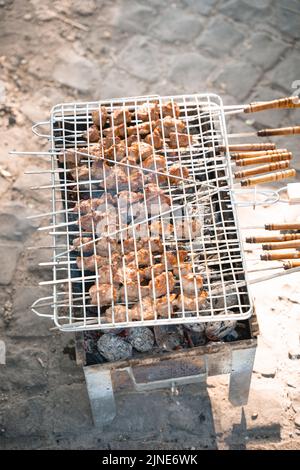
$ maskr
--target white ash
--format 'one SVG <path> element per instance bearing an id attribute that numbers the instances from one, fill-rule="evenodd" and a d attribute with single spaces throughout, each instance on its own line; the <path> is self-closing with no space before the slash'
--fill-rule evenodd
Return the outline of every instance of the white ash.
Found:
<path id="1" fill-rule="evenodd" d="M 132 355 L 132 345 L 120 337 L 109 333 L 104 333 L 100 338 L 97 343 L 98 350 L 107 361 L 111 362 L 115 361 L 129 359 Z"/>
<path id="2" fill-rule="evenodd" d="M 229 335 L 232 335 L 234 331 L 237 324 L 237 321 L 233 320 L 224 320 L 226 321 L 209 322 L 204 324 L 205 326 L 205 333 L 208 339 L 214 341 L 225 339 L 224 338 Z M 234 312 L 229 311 L 226 313 L 233 315 L 234 315 Z"/>
<path id="3" fill-rule="evenodd" d="M 146 327 L 134 327 L 136 328 L 131 328 L 128 336 L 127 339 L 129 342 L 133 347 L 135 349 L 140 352 L 147 352 L 151 350 L 153 348 L 154 344 L 154 335 L 152 331 L 148 328 Z"/>

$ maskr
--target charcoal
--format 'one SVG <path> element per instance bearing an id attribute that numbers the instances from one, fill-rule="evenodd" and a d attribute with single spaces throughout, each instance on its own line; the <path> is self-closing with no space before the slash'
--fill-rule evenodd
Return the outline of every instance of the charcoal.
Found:
<path id="1" fill-rule="evenodd" d="M 111 362 L 115 361 L 129 359 L 132 355 L 132 345 L 120 337 L 109 333 L 104 333 L 100 338 L 97 343 L 97 347 L 99 352 L 107 361 Z"/>
<path id="2" fill-rule="evenodd" d="M 229 334 L 227 334 L 224 338 L 225 341 L 227 342 L 236 341 L 239 337 L 239 336 L 238 332 L 234 329 L 230 331 Z"/>
<path id="3" fill-rule="evenodd" d="M 200 333 L 204 332 L 205 328 L 205 323 L 187 323 L 189 324 L 185 324 L 184 327 L 185 328 L 189 331 L 191 331 L 196 333 Z"/>
<path id="4" fill-rule="evenodd" d="M 209 322 L 205 324 L 205 333 L 208 339 L 212 341 L 217 341 L 224 340 L 227 336 L 227 338 L 231 336 L 235 337 L 234 331 L 237 324 L 237 321 L 233 320 L 227 320 L 223 321 Z M 233 315 L 235 313 L 229 311 L 226 313 Z"/>
<path id="5" fill-rule="evenodd" d="M 105 363 L 106 362 L 103 356 L 97 351 L 92 353 L 87 352 L 86 355 L 86 361 L 87 365 L 92 365 Z"/>
<path id="6" fill-rule="evenodd" d="M 204 332 L 205 331 L 199 332 L 189 330 L 185 330 L 186 337 L 188 338 L 188 343 L 189 347 L 193 347 L 202 346 L 206 344 L 207 340 L 206 336 Z"/>
<path id="7" fill-rule="evenodd" d="M 153 348 L 154 344 L 154 335 L 152 331 L 148 328 L 146 327 L 136 327 L 130 329 L 127 339 L 134 349 L 135 349 L 140 352 L 147 352 L 151 350 Z"/>
<path id="8" fill-rule="evenodd" d="M 172 325 L 168 326 L 155 326 L 154 331 L 155 337 L 157 344 L 161 349 L 169 351 L 180 348 L 184 342 L 183 328 L 180 326 L 175 326 Z"/>

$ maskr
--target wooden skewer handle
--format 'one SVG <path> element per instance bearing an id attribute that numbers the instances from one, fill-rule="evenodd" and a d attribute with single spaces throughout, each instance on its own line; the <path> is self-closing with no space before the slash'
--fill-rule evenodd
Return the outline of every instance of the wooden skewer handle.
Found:
<path id="1" fill-rule="evenodd" d="M 290 160 L 287 160 L 278 162 L 274 163 L 271 163 L 267 165 L 263 165 L 249 169 L 243 171 L 237 172 L 234 173 L 235 178 L 243 178 L 259 174 L 267 173 L 271 171 L 279 170 L 283 169 L 288 168 L 290 164 Z"/>
<path id="2" fill-rule="evenodd" d="M 292 97 L 288 97 L 270 101 L 264 102 L 254 102 L 249 104 L 244 110 L 245 113 L 249 113 L 266 110 L 271 109 L 280 109 L 295 108 L 299 108 L 300 106 L 299 98 L 296 96 L 290 96 Z"/>
<path id="3" fill-rule="evenodd" d="M 279 135 L 289 135 L 300 134 L 300 126 L 296 126 L 292 127 L 279 128 L 267 129 L 263 129 L 258 131 L 257 134 L 259 137 L 263 137 Z"/>
<path id="4" fill-rule="evenodd" d="M 249 243 L 255 243 L 276 242 L 283 242 L 295 240 L 300 240 L 300 234 L 283 234 L 285 235 L 273 236 L 268 236 L 248 237 L 246 238 L 246 242 Z"/>
<path id="5" fill-rule="evenodd" d="M 284 242 L 263 244 L 262 246 L 263 250 L 277 250 L 291 248 L 300 248 L 300 240 L 296 241 L 288 241 Z"/>
<path id="6" fill-rule="evenodd" d="M 292 154 L 291 152 L 287 152 L 285 153 L 270 155 L 263 156 L 251 158 L 241 159 L 236 160 L 235 163 L 238 166 L 249 166 L 254 164 L 265 163 L 270 163 L 287 160 L 291 160 L 292 158 Z"/>
<path id="7" fill-rule="evenodd" d="M 292 169 L 288 170 L 286 170 L 265 175 L 255 177 L 246 179 L 247 180 L 241 180 L 241 186 L 246 187 L 252 186 L 268 182 L 278 181 L 286 178 L 295 177 L 296 175 L 296 170 Z"/>
<path id="8" fill-rule="evenodd" d="M 278 252 L 273 253 L 265 252 L 265 253 L 261 255 L 261 260 L 270 261 L 274 260 L 287 259 L 299 259 L 300 257 L 300 252 L 295 252 L 297 251 L 293 252 L 280 253 Z"/>
<path id="9" fill-rule="evenodd" d="M 300 267 L 300 260 L 298 261 L 289 261 L 283 264 L 284 268 L 285 269 L 291 269 L 296 267 Z"/>
<path id="10" fill-rule="evenodd" d="M 252 144 L 233 144 L 228 146 L 230 152 L 231 151 L 246 151 L 244 152 L 251 151 L 273 150 L 277 147 L 274 143 L 254 143 Z M 218 146 L 219 150 L 224 151 L 226 150 L 226 146 Z"/>
<path id="11" fill-rule="evenodd" d="M 278 230 L 300 230 L 300 223 L 282 223 L 280 224 L 265 224 L 265 230 L 271 231 Z"/>
<path id="12" fill-rule="evenodd" d="M 273 150 L 256 151 L 250 152 L 241 152 L 231 153 L 231 158 L 234 160 L 245 158 L 250 158 L 269 155 L 274 155 L 284 153 L 288 153 L 288 149 L 277 149 Z"/>

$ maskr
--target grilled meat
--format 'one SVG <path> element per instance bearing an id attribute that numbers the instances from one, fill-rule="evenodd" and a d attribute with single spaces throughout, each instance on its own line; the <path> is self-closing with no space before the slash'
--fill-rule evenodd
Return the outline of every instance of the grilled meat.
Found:
<path id="1" fill-rule="evenodd" d="M 117 279 L 115 278 L 118 268 L 117 264 L 105 264 L 98 268 L 98 284 L 106 284 L 110 285 L 112 283 L 117 286 L 119 284 Z M 109 262 L 108 258 L 107 260 L 106 259 L 107 263 Z"/>
<path id="2" fill-rule="evenodd" d="M 107 137 L 101 138 L 100 142 L 104 150 L 108 150 L 111 146 L 119 144 L 121 141 L 120 137 L 116 136 L 111 136 Z"/>
<path id="3" fill-rule="evenodd" d="M 155 312 L 153 300 L 152 298 L 147 296 L 147 297 L 143 298 L 142 301 L 136 304 L 130 309 L 129 316 L 132 322 L 134 320 L 138 321 L 143 319 L 144 320 L 153 320 L 155 317 Z"/>
<path id="4" fill-rule="evenodd" d="M 76 260 L 77 265 L 79 270 L 85 270 L 93 272 L 103 264 L 103 258 L 100 256 L 96 255 L 92 255 L 92 256 L 81 257 L 77 257 Z"/>
<path id="5" fill-rule="evenodd" d="M 97 159 L 92 163 L 90 172 L 91 174 L 91 178 L 95 180 L 102 180 L 105 178 L 107 178 L 112 175 L 114 167 L 109 166 L 108 163 L 101 159 Z"/>
<path id="6" fill-rule="evenodd" d="M 125 173 L 131 175 L 135 175 L 135 174 L 137 170 L 138 166 L 134 157 L 126 156 L 119 162 L 122 164 L 122 168 Z"/>
<path id="7" fill-rule="evenodd" d="M 94 248 L 94 242 L 92 238 L 90 237 L 78 237 L 74 239 L 73 242 L 72 246 L 73 250 L 80 251 L 82 250 L 83 253 L 87 253 L 93 250 Z M 80 246 L 83 245 L 82 247 Z"/>
<path id="8" fill-rule="evenodd" d="M 155 220 L 150 224 L 149 228 L 151 236 L 155 237 L 159 236 L 163 236 L 166 238 L 170 238 L 170 237 L 173 232 L 173 225 L 164 221 L 163 223 L 159 220 Z"/>
<path id="9" fill-rule="evenodd" d="M 143 248 L 148 249 L 150 244 L 151 249 L 152 253 L 162 253 L 163 251 L 163 246 L 161 241 L 159 237 L 151 237 L 149 238 L 139 238 L 135 240 L 134 238 L 130 238 L 126 239 L 123 241 L 124 253 L 127 254 L 134 251 L 136 245 L 136 249 L 139 250 Z"/>
<path id="10" fill-rule="evenodd" d="M 132 283 L 137 283 L 138 281 L 138 271 L 139 271 L 140 275 L 139 280 L 140 278 L 140 282 L 143 278 L 142 270 L 136 270 L 136 266 L 133 267 L 129 265 L 125 266 L 122 266 L 118 267 L 117 271 L 116 271 L 114 280 L 119 284 Z"/>
<path id="11" fill-rule="evenodd" d="M 123 107 L 125 108 L 118 109 L 114 111 L 112 117 L 111 116 L 111 121 L 112 125 L 117 126 L 124 123 L 125 122 L 128 124 L 130 124 L 131 120 L 131 115 L 130 111 L 127 108 Z"/>
<path id="12" fill-rule="evenodd" d="M 162 261 L 160 262 L 164 263 L 166 262 L 168 269 L 172 270 L 174 267 L 178 266 L 178 259 L 179 261 L 179 265 L 183 262 L 184 262 L 188 254 L 188 252 L 184 250 L 179 250 L 175 252 L 170 251 L 166 251 L 164 256 L 162 256 Z"/>
<path id="13" fill-rule="evenodd" d="M 162 119 L 157 120 L 155 124 L 158 128 L 163 136 L 168 138 L 169 137 L 171 132 L 177 132 L 181 133 L 185 130 L 186 126 L 184 122 L 181 120 L 172 117 L 168 115 Z"/>
<path id="14" fill-rule="evenodd" d="M 170 180 L 170 184 L 179 184 L 183 181 L 179 178 L 186 179 L 189 177 L 189 170 L 185 167 L 179 164 L 172 164 L 168 170 L 168 173 L 173 176 L 176 176 L 176 178 L 169 178 Z"/>
<path id="15" fill-rule="evenodd" d="M 75 182 L 81 181 L 85 181 L 89 182 L 90 180 L 90 171 L 88 167 L 86 166 L 82 166 L 78 167 L 76 166 L 70 170 L 70 173 Z"/>
<path id="16" fill-rule="evenodd" d="M 137 130 L 136 126 L 129 126 L 122 124 L 119 125 L 119 126 L 112 128 L 115 129 L 116 135 L 118 135 L 123 139 L 125 139 L 125 137 L 129 137 L 137 134 Z"/>
<path id="17" fill-rule="evenodd" d="M 129 281 L 119 289 L 119 300 L 122 302 L 126 302 L 126 295 L 127 297 L 127 302 L 135 302 L 139 300 L 141 298 L 143 298 L 149 295 L 149 287 L 147 286 L 138 285 L 138 283 L 134 281 Z"/>
<path id="18" fill-rule="evenodd" d="M 114 319 L 115 323 L 120 323 L 128 321 L 127 320 L 126 311 L 127 313 L 127 307 L 123 305 L 118 305 L 118 304 L 113 307 L 109 307 L 105 312 L 105 316 L 104 319 L 106 323 L 112 323 Z"/>
<path id="19" fill-rule="evenodd" d="M 192 142 L 192 137 L 187 134 L 182 133 L 170 132 L 169 139 L 170 137 L 169 146 L 171 148 L 184 147 L 188 147 Z"/>
<path id="20" fill-rule="evenodd" d="M 173 311 L 173 306 L 176 305 L 176 298 L 177 294 L 171 294 L 168 296 L 164 296 L 160 298 L 153 300 L 153 302 L 154 308 L 160 318 L 168 318 L 169 312 L 170 310 L 170 314 L 172 317 Z"/>
<path id="21" fill-rule="evenodd" d="M 116 165 L 116 166 L 112 167 L 111 172 L 105 180 L 106 187 L 110 190 L 116 190 L 118 191 L 127 190 L 135 192 L 139 190 L 142 186 L 143 182 L 143 175 L 141 170 L 137 169 L 130 169 L 130 176 L 128 179 L 128 173 L 126 167 L 122 167 Z"/>
<path id="22" fill-rule="evenodd" d="M 192 295 L 198 296 L 203 286 L 203 280 L 202 275 L 198 274 L 189 273 L 181 276 L 182 283 L 182 287 L 184 294 L 191 296 Z"/>
<path id="23" fill-rule="evenodd" d="M 189 263 L 185 262 L 187 263 L 182 263 L 173 267 L 173 274 L 177 277 L 178 277 L 189 274 L 193 272 L 193 268 L 191 263 Z"/>
<path id="24" fill-rule="evenodd" d="M 160 263 L 159 263 L 146 267 L 140 271 L 143 278 L 147 280 L 151 280 L 152 278 L 157 276 L 165 271 L 165 267 L 164 264 Z"/>
<path id="25" fill-rule="evenodd" d="M 96 242 L 96 253 L 101 256 L 105 257 L 109 257 L 109 253 L 115 253 L 119 252 L 119 248 L 120 248 L 116 239 L 108 237 L 108 238 L 105 237 L 100 239 Z"/>
<path id="26" fill-rule="evenodd" d="M 104 126 L 106 122 L 108 116 L 107 109 L 103 106 L 101 106 L 101 108 L 94 111 L 92 111 L 92 119 L 94 124 L 99 128 Z"/>
<path id="27" fill-rule="evenodd" d="M 137 263 L 139 267 L 148 265 L 152 263 L 153 261 L 148 250 L 144 248 L 140 248 L 136 253 L 133 251 L 129 253 L 124 256 L 126 265 L 127 264 L 132 263 L 131 266 L 133 266 Z"/>
<path id="28" fill-rule="evenodd" d="M 78 151 L 82 152 L 81 151 L 85 153 L 84 151 L 88 149 L 84 148 L 81 148 L 79 149 L 71 149 L 63 150 L 59 153 L 58 158 L 59 162 L 63 164 L 68 164 L 79 165 L 82 158 L 82 157 L 78 152 Z"/>
<path id="29" fill-rule="evenodd" d="M 120 141 L 119 143 L 111 145 L 111 147 L 105 151 L 105 157 L 111 160 L 117 161 L 117 162 L 122 160 L 126 155 L 126 145 L 124 141 Z"/>
<path id="30" fill-rule="evenodd" d="M 124 190 L 122 191 L 120 191 L 117 196 L 119 203 L 120 207 L 127 207 L 127 205 L 130 205 L 140 201 L 143 199 L 143 194 L 141 193 Z"/>
<path id="31" fill-rule="evenodd" d="M 83 138 L 89 142 L 94 143 L 99 141 L 100 137 L 100 135 L 98 127 L 96 125 L 92 125 L 88 130 L 87 132 L 83 134 Z"/>
<path id="32" fill-rule="evenodd" d="M 154 278 L 154 283 L 152 279 L 149 283 L 150 293 L 151 296 L 152 294 L 154 298 L 160 297 L 165 295 L 168 293 L 172 292 L 175 286 L 175 279 L 172 273 L 170 272 L 163 272 Z"/>
<path id="33" fill-rule="evenodd" d="M 142 165 L 144 169 L 145 168 L 158 171 L 164 171 L 166 168 L 166 162 L 165 157 L 164 157 L 160 155 L 151 155 L 144 160 Z M 147 171 L 147 174 L 150 174 L 150 172 L 148 173 Z"/>
<path id="34" fill-rule="evenodd" d="M 171 205 L 171 201 L 170 197 L 166 195 L 164 191 L 158 186 L 154 183 L 150 183 L 146 185 L 145 190 L 145 195 L 147 203 L 156 204 L 165 204 L 169 206 Z"/>
<path id="35" fill-rule="evenodd" d="M 144 137 L 152 131 L 156 126 L 156 122 L 154 121 L 150 121 L 152 122 L 146 122 L 138 125 L 137 128 L 138 134 L 142 137 Z"/>
<path id="36" fill-rule="evenodd" d="M 107 208 L 104 207 L 103 210 L 97 211 L 99 210 L 93 210 L 82 216 L 78 218 L 78 225 L 80 225 L 82 230 L 89 232 L 95 231 L 97 234 L 102 233 L 112 233 L 116 231 L 116 227 L 117 217 L 116 210 L 114 206 L 107 206 Z M 104 212 L 105 208 L 107 210 Z"/>
<path id="37" fill-rule="evenodd" d="M 152 133 L 145 136 L 144 142 L 148 144 L 153 146 L 156 149 L 161 149 L 163 146 L 163 140 L 162 140 L 160 132 L 158 128 L 155 128 Z"/>
<path id="38" fill-rule="evenodd" d="M 131 135 L 129 136 L 127 136 L 127 146 L 128 148 L 134 143 L 138 141 L 137 133 L 135 132 L 136 133 L 131 133 Z"/>
<path id="39" fill-rule="evenodd" d="M 149 121 L 157 120 L 159 117 L 159 109 L 157 103 L 146 103 L 138 109 L 137 114 L 138 119 L 144 121 L 144 122 Z"/>
<path id="40" fill-rule="evenodd" d="M 128 152 L 129 156 L 130 156 L 134 157 L 136 161 L 139 161 L 144 160 L 153 155 L 153 147 L 150 145 L 146 143 L 142 142 L 135 142 L 129 147 Z"/>
<path id="41" fill-rule="evenodd" d="M 99 198 L 85 199 L 80 201 L 79 203 L 77 202 L 73 209 L 74 212 L 80 212 L 81 215 L 87 214 L 89 212 L 93 210 L 99 210 L 106 207 L 106 203 L 108 206 L 114 204 L 115 200 L 114 199 L 109 192 L 108 194 L 104 194 Z"/>
<path id="42" fill-rule="evenodd" d="M 171 101 L 166 104 L 162 105 L 162 116 L 164 117 L 169 116 L 178 118 L 180 114 L 180 109 L 177 103 Z"/>

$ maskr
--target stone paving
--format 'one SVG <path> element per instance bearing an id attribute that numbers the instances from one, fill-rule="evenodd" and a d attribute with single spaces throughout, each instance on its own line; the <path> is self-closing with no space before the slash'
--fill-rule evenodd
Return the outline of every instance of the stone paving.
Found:
<path id="1" fill-rule="evenodd" d="M 190 386 L 173 394 L 169 391 L 117 396 L 118 417 L 104 432 L 93 429 L 83 374 L 72 358 L 72 336 L 49 330 L 52 322 L 34 317 L 30 310 L 31 302 L 48 291 L 37 287 L 39 281 L 50 277 L 51 273 L 36 264 L 47 259 L 47 254 L 26 249 L 47 242 L 36 230 L 41 219 L 25 219 L 29 215 L 49 210 L 49 194 L 31 190 L 31 186 L 47 181 L 48 176 L 42 174 L 38 182 L 23 174 L 24 170 L 48 168 L 42 157 L 8 156 L 8 150 L 47 150 L 47 143 L 33 137 L 29 128 L 35 120 L 45 120 L 52 105 L 65 101 L 89 100 L 154 93 L 169 94 L 211 91 L 221 95 L 226 104 L 246 103 L 252 100 L 265 100 L 288 95 L 300 88 L 300 58 L 299 53 L 300 5 L 298 0 L 168 0 L 163 2 L 156 0 L 74 0 L 46 1 L 0 0 L 0 260 L 0 340 L 6 341 L 7 366 L 0 365 L 0 448 L 113 448 L 127 449 L 132 448 L 300 448 L 299 412 L 299 360 L 288 359 L 289 337 L 293 334 L 295 348 L 299 347 L 300 306 L 296 277 L 278 282 L 276 292 L 268 284 L 267 297 L 263 288 L 254 290 L 262 332 L 249 403 L 244 409 L 234 408 L 227 402 L 227 377 L 210 379 L 208 389 Z M 300 114 L 298 110 L 235 117 L 229 121 L 229 129 L 237 132 L 265 127 L 299 124 Z M 299 137 L 277 140 L 294 152 L 294 165 L 300 171 Z"/>

